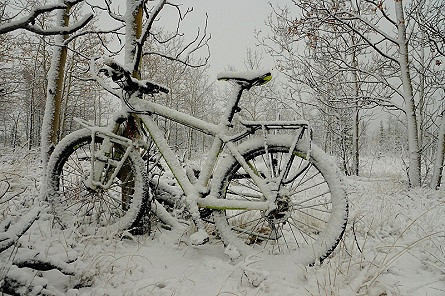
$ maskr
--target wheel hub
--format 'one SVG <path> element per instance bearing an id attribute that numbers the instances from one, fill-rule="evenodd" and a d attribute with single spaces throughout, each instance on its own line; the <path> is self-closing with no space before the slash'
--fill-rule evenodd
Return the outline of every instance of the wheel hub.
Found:
<path id="1" fill-rule="evenodd" d="M 292 210 L 292 206 L 291 201 L 288 194 L 280 193 L 277 197 L 275 203 L 277 207 L 268 214 L 267 217 L 271 222 L 278 223 L 282 222 L 284 223 L 287 221 L 291 214 Z"/>

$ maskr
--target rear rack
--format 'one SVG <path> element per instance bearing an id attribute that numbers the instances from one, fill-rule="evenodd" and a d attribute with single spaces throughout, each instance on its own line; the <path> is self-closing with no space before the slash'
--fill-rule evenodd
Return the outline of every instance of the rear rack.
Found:
<path id="1" fill-rule="evenodd" d="M 263 128 L 270 129 L 293 129 L 306 128 L 309 126 L 309 122 L 305 120 L 287 121 L 247 121 L 241 120 L 240 123 L 248 128 L 259 129 Z"/>
<path id="2" fill-rule="evenodd" d="M 255 133 L 257 131 L 262 129 L 265 134 L 272 130 L 276 130 L 277 132 L 280 130 L 300 130 L 296 132 L 299 133 L 299 139 L 301 139 L 306 130 L 310 130 L 309 126 L 309 122 L 305 120 L 285 121 L 248 121 L 240 120 L 239 122 L 246 128 L 244 131 L 229 138 L 226 140 L 235 141 L 235 142 Z"/>

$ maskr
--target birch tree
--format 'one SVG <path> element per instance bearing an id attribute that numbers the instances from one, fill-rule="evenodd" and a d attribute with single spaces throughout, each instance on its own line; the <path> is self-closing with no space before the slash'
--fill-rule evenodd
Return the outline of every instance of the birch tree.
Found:
<path id="1" fill-rule="evenodd" d="M 365 96 L 363 81 L 367 75 L 359 71 L 359 59 L 368 46 L 360 44 L 356 35 L 351 29 L 336 27 L 319 19 L 313 18 L 307 19 L 303 17 L 296 20 L 294 16 L 287 10 L 274 10 L 275 19 L 268 22 L 274 33 L 262 42 L 276 58 L 289 82 L 293 85 L 303 85 L 307 96 L 313 97 L 312 103 L 305 99 L 305 105 L 316 104 L 318 111 L 325 120 L 320 124 L 327 133 L 320 144 L 325 146 L 325 150 L 335 152 L 342 160 L 346 174 L 358 174 L 359 162 L 360 110 L 374 106 Z M 360 64 L 360 68 L 369 68 L 362 60 Z M 365 95 L 370 96 L 373 91 L 369 89 L 370 93 Z M 338 122 L 337 127 L 332 126 Z"/>
<path id="2" fill-rule="evenodd" d="M 67 53 L 67 47 L 62 43 L 68 38 L 68 34 L 75 32 L 81 29 L 92 19 L 93 15 L 88 14 L 78 22 L 69 26 L 69 12 L 73 6 L 84 0 L 60 0 L 58 4 L 44 5 L 33 8 L 28 14 L 20 18 L 10 19 L 6 19 L 0 26 L 0 34 L 22 29 L 41 35 L 55 35 L 54 39 L 55 45 L 53 52 L 53 56 L 49 73 L 48 81 L 46 107 L 41 137 L 41 145 L 43 168 L 45 169 L 48 158 L 52 147 L 57 141 L 59 125 L 62 87 L 63 87 L 63 79 L 64 69 Z M 54 27 L 44 28 L 36 25 L 36 19 L 41 15 L 52 11 L 56 11 L 56 18 Z"/>
<path id="3" fill-rule="evenodd" d="M 357 37 L 356 48 L 367 48 L 366 58 L 380 67 L 374 67 L 374 72 L 359 66 L 356 73 L 368 76 L 365 82 L 369 85 L 378 85 L 385 89 L 385 94 L 389 94 L 382 97 L 367 95 L 366 101 L 378 104 L 383 106 L 400 110 L 404 113 L 407 125 L 409 164 L 407 175 L 411 186 L 416 187 L 421 185 L 421 157 L 422 147 L 419 136 L 419 127 L 416 96 L 414 85 L 416 77 L 412 77 L 414 66 L 411 44 L 414 34 L 419 28 L 412 20 L 418 8 L 417 3 L 408 3 L 401 1 L 394 1 L 389 8 L 385 1 L 292 1 L 301 11 L 301 17 L 285 22 L 288 31 L 281 34 L 291 35 L 286 38 L 292 42 L 297 38 L 293 37 L 292 30 L 305 28 L 306 38 L 310 42 L 318 42 L 319 36 L 329 30 L 332 37 L 332 30 L 344 37 L 346 32 Z M 355 67 L 348 66 L 350 71 Z"/>
<path id="4" fill-rule="evenodd" d="M 60 115 L 62 96 L 63 81 L 67 56 L 67 46 L 62 44 L 68 38 L 68 34 L 55 36 L 51 64 L 48 75 L 48 79 L 46 103 L 41 136 L 41 148 L 43 167 L 45 172 L 47 162 L 52 151 L 57 143 L 60 119 Z M 58 9 L 55 22 L 57 27 L 67 27 L 69 24 L 69 13 L 72 5 L 67 5 L 65 9 Z M 60 0 L 62 5 L 64 0 Z"/>
<path id="5" fill-rule="evenodd" d="M 416 16 L 416 21 L 419 25 L 430 47 L 430 51 L 437 52 L 436 58 L 434 59 L 433 64 L 436 68 L 440 67 L 443 69 L 445 54 L 445 2 L 438 0 L 429 1 L 425 0 L 420 0 L 418 4 L 420 8 Z M 435 155 L 431 180 L 429 186 L 433 189 L 438 189 L 441 183 L 444 164 L 445 142 L 445 106 L 443 103 L 445 99 L 445 93 L 444 74 L 442 69 L 442 75 L 435 73 L 431 76 L 438 80 L 439 96 L 442 103 L 438 109 L 441 112 L 439 116 L 440 120 L 438 124 L 437 139 L 435 149 Z"/>

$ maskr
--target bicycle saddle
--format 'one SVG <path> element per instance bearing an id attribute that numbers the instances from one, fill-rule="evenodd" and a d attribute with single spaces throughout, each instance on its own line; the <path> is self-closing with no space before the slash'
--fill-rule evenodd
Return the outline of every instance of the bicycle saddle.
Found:
<path id="1" fill-rule="evenodd" d="M 248 89 L 253 86 L 265 84 L 272 79 L 271 71 L 267 70 L 250 70 L 252 71 L 236 72 L 222 72 L 217 75 L 217 80 L 233 81 L 239 84 Z"/>

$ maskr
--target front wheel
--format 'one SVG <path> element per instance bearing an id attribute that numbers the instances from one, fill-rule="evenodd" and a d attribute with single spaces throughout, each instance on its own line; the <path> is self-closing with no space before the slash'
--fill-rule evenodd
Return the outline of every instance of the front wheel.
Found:
<path id="1" fill-rule="evenodd" d="M 240 145 L 239 150 L 252 170 L 258 176 L 263 179 L 264 184 L 272 184 L 284 169 L 287 173 L 279 186 L 275 203 L 276 209 L 268 212 L 263 210 L 219 210 L 214 213 L 215 223 L 225 244 L 234 246 L 242 252 L 262 252 L 275 255 L 294 254 L 298 261 L 304 264 L 312 264 L 316 262 L 321 262 L 335 249 L 343 234 L 346 226 L 348 213 L 348 204 L 346 194 L 343 188 L 339 170 L 331 159 L 320 149 L 313 144 L 309 154 L 307 145 L 298 144 L 289 159 L 292 137 L 270 136 L 267 140 L 261 139 L 250 140 Z M 221 198 L 255 202 L 264 202 L 265 198 L 258 187 L 237 161 L 229 155 L 215 174 L 214 189 Z"/>
<path id="2" fill-rule="evenodd" d="M 47 197 L 56 218 L 64 228 L 75 227 L 80 234 L 94 234 L 100 229 L 112 232 L 130 229 L 134 233 L 143 232 L 141 223 L 148 199 L 148 183 L 143 158 L 135 151 L 131 151 L 111 185 L 108 189 L 100 188 L 92 189 L 85 185 L 92 169 L 92 158 L 93 152 L 99 150 L 104 139 L 97 135 L 93 146 L 91 130 L 82 129 L 67 136 L 59 143 L 50 158 L 47 171 Z M 110 159 L 119 160 L 123 154 L 122 148 L 115 145 L 110 152 Z M 102 174 L 103 179 L 111 174 L 106 165 Z"/>

